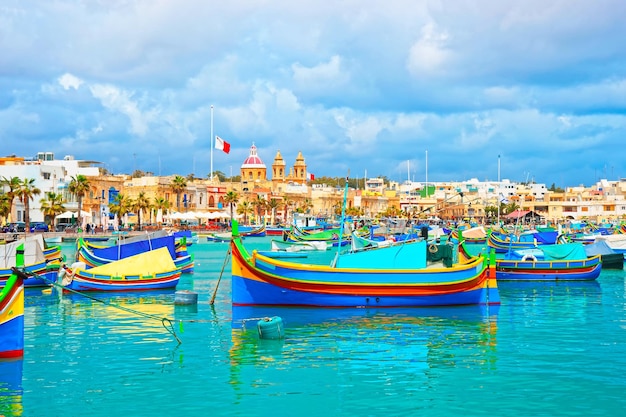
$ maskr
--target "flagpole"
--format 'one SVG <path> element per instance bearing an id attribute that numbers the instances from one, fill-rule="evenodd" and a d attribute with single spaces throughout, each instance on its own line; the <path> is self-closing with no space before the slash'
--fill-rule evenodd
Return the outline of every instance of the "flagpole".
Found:
<path id="1" fill-rule="evenodd" d="M 500 207 L 501 203 L 500 198 L 500 155 L 498 155 L 498 178 L 497 197 L 497 216 L 498 228 L 500 225 Z"/>
<path id="2" fill-rule="evenodd" d="M 210 177 L 211 183 L 213 180 L 213 151 L 214 145 L 213 140 L 214 142 L 213 127 L 213 110 L 214 106 L 212 104 L 210 108 L 211 109 L 210 126 L 210 138 L 211 136 L 210 143 Z"/>

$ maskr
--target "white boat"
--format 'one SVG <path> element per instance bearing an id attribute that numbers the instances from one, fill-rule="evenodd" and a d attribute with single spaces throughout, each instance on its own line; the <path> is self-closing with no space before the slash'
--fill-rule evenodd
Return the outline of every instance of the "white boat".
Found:
<path id="1" fill-rule="evenodd" d="M 328 242 L 324 241 L 304 241 L 292 242 L 277 240 L 272 239 L 271 244 L 271 250 L 274 251 L 299 252 L 304 251 L 326 251 L 329 246 Z"/>

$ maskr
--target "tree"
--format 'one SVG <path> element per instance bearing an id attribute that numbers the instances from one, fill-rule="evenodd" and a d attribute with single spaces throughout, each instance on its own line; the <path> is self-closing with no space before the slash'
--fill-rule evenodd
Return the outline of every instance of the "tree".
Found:
<path id="1" fill-rule="evenodd" d="M 176 195 L 176 203 L 177 211 L 180 212 L 180 196 L 182 192 L 186 190 L 187 184 L 187 179 L 179 175 L 176 175 L 172 180 L 170 186 L 172 190 Z"/>
<path id="2" fill-rule="evenodd" d="M 118 227 L 121 225 L 122 217 L 130 211 L 133 203 L 132 200 L 127 197 L 121 193 L 118 193 L 115 198 L 113 202 L 109 204 L 109 211 L 114 214 L 118 216 Z"/>
<path id="3" fill-rule="evenodd" d="M 76 197 L 78 202 L 78 210 L 77 221 L 78 227 L 82 227 L 82 199 L 87 193 L 90 189 L 90 183 L 87 177 L 83 175 L 79 174 L 74 177 L 72 177 L 68 186 L 68 191 Z"/>
<path id="4" fill-rule="evenodd" d="M 12 213 L 13 203 L 15 196 L 16 198 L 16 193 L 20 186 L 21 181 L 19 177 L 11 177 L 9 178 L 3 177 L 0 180 L 0 184 L 3 188 L 8 187 L 9 188 L 6 194 L 8 201 L 8 212 L 7 217 L 10 217 Z"/>
<path id="5" fill-rule="evenodd" d="M 300 204 L 299 210 L 300 208 L 301 210 L 301 212 L 304 213 L 309 213 L 311 208 L 313 207 L 313 203 L 312 202 L 309 198 L 305 198 Z"/>
<path id="6" fill-rule="evenodd" d="M 288 218 L 289 208 L 293 206 L 294 202 L 290 197 L 286 196 L 285 196 L 283 200 L 284 210 L 284 218 L 283 220 L 286 225 L 288 222 Z"/>
<path id="7" fill-rule="evenodd" d="M 51 230 L 54 230 L 56 216 L 57 216 L 65 211 L 64 205 L 66 202 L 61 194 L 58 194 L 54 192 L 46 192 L 45 197 L 40 200 L 41 209 L 45 217 L 51 218 L 51 223 L 52 227 Z"/>
<path id="8" fill-rule="evenodd" d="M 41 194 L 41 190 L 35 186 L 35 179 L 31 178 L 25 178 L 21 181 L 20 186 L 16 192 L 16 196 L 21 200 L 24 206 L 25 211 L 24 215 L 25 229 L 26 233 L 30 232 L 30 201 L 36 196 Z"/>
<path id="9" fill-rule="evenodd" d="M 274 225 L 275 223 L 276 210 L 279 206 L 280 204 L 279 200 L 275 199 L 276 198 L 271 198 L 267 203 L 267 208 L 271 210 L 271 225 Z"/>
<path id="10" fill-rule="evenodd" d="M 266 205 L 267 203 L 265 199 L 260 195 L 257 195 L 256 199 L 250 204 L 254 207 L 255 214 L 256 212 L 257 219 L 260 219 L 263 214 L 264 214 Z"/>
<path id="11" fill-rule="evenodd" d="M 164 198 L 160 197 L 155 199 L 154 206 L 153 206 L 156 211 L 161 210 L 162 214 L 166 214 L 165 213 L 170 207 L 170 202 Z"/>
<path id="12" fill-rule="evenodd" d="M 231 190 L 227 192 L 224 198 L 224 202 L 229 205 L 231 220 L 233 217 L 233 206 L 236 206 L 239 200 L 239 194 L 236 192 Z"/>
<path id="13" fill-rule="evenodd" d="M 141 214 L 144 210 L 148 210 L 151 206 L 150 199 L 146 197 L 145 191 L 141 191 L 138 196 L 133 202 L 133 208 L 136 212 L 138 217 L 138 230 L 141 230 Z"/>
<path id="14" fill-rule="evenodd" d="M 244 201 L 239 204 L 237 208 L 237 212 L 238 214 L 242 214 L 244 217 L 244 224 L 247 224 L 248 214 L 250 214 L 253 212 L 253 208 L 251 204 L 247 201 Z"/>
<path id="15" fill-rule="evenodd" d="M 220 182 L 226 182 L 227 177 L 226 176 L 224 173 L 218 170 L 214 170 L 216 171 L 213 171 L 213 178 L 217 177 L 218 178 Z M 207 174 L 207 179 L 211 179 L 211 173 Z"/>
<path id="16" fill-rule="evenodd" d="M 0 217 L 4 218 L 5 219 L 7 218 L 10 212 L 9 209 L 9 197 L 8 195 L 4 193 L 0 193 Z"/>

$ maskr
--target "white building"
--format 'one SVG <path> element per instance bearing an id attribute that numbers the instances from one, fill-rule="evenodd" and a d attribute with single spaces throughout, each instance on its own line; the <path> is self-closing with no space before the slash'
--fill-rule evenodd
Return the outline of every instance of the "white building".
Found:
<path id="1" fill-rule="evenodd" d="M 40 190 L 41 194 L 33 198 L 29 204 L 30 210 L 30 221 L 44 221 L 40 200 L 45 197 L 46 192 L 52 192 L 63 195 L 64 199 L 68 202 L 65 206 L 68 210 L 76 211 L 78 207 L 77 203 L 67 189 L 71 179 L 77 175 L 94 176 L 99 176 L 100 172 L 96 161 L 87 161 L 75 160 L 73 156 L 65 156 L 63 160 L 55 160 L 52 152 L 39 152 L 35 158 L 24 158 L 20 161 L 15 161 L 10 164 L 0 164 L 0 178 L 8 178 L 17 177 L 21 179 L 34 179 L 34 186 Z M 24 204 L 16 198 L 13 203 L 11 221 L 24 221 Z M 3 192 L 8 192 L 7 186 Z"/>

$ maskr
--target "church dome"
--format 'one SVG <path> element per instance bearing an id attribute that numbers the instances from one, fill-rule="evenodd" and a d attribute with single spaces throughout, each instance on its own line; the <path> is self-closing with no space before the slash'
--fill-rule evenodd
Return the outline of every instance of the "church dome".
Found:
<path id="1" fill-rule="evenodd" d="M 242 168 L 266 168 L 265 164 L 263 162 L 257 154 L 257 149 L 253 142 L 253 145 L 251 146 L 249 155 L 244 162 L 241 167 Z"/>

